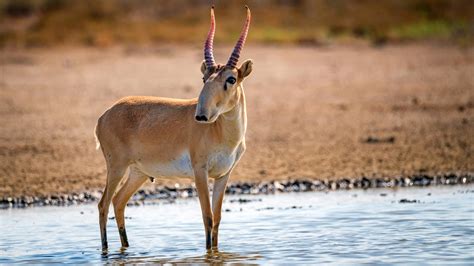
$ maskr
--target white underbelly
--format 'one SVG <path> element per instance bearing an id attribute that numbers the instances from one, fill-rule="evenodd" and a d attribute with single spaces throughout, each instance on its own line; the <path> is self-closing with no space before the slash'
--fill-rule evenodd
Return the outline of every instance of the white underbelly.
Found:
<path id="1" fill-rule="evenodd" d="M 189 152 L 185 151 L 179 156 L 174 160 L 163 162 L 137 162 L 136 164 L 139 169 L 144 173 L 152 177 L 160 177 L 164 178 L 169 177 L 186 178 L 190 178 L 194 177 L 193 167 L 192 166 Z"/>
<path id="2" fill-rule="evenodd" d="M 176 159 L 164 162 L 154 161 L 139 161 L 134 163 L 136 167 L 145 174 L 151 177 L 162 178 L 194 178 L 194 173 L 189 152 L 185 151 L 179 156 Z M 218 178 L 230 171 L 235 162 L 236 156 L 235 151 L 220 150 L 210 154 L 208 158 L 208 173 L 210 178 Z"/>

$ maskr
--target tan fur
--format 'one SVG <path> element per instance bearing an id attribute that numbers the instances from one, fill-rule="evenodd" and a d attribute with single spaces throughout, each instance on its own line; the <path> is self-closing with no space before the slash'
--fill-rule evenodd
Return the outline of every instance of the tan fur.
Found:
<path id="1" fill-rule="evenodd" d="M 239 69 L 220 66 L 209 70 L 203 63 L 202 69 L 205 82 L 199 98 L 189 100 L 139 96 L 126 97 L 118 101 L 99 118 L 96 128 L 96 137 L 104 155 L 107 165 L 107 182 L 102 199 L 99 204 L 99 215 L 103 250 L 107 250 L 106 222 L 108 210 L 112 197 L 121 239 L 123 247 L 128 245 L 124 222 L 124 210 L 127 202 L 136 190 L 150 177 L 157 178 L 194 177 L 200 201 L 206 233 L 206 247 L 217 246 L 217 237 L 222 201 L 227 181 L 233 169 L 245 150 L 245 134 L 247 125 L 245 97 L 242 84 L 243 79 L 251 73 L 253 63 L 248 59 Z M 215 178 L 213 201 L 211 206 L 207 185 L 209 178 Z M 114 197 L 114 194 L 127 168 L 130 168 L 130 174 L 126 182 Z M 195 117 L 202 115 L 208 117 L 209 121 L 196 122 Z M 226 81 L 231 75 L 238 81 L 233 85 Z"/>

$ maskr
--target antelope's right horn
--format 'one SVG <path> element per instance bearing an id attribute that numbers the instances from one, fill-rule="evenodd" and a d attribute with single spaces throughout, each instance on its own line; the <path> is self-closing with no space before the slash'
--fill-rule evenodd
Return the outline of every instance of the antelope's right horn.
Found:
<path id="1" fill-rule="evenodd" d="M 216 65 L 213 53 L 213 43 L 215 32 L 215 25 L 216 25 L 215 21 L 214 10 L 214 6 L 212 6 L 211 11 L 211 20 L 210 29 L 208 33 L 204 48 L 204 57 L 206 65 L 208 68 L 215 67 Z"/>

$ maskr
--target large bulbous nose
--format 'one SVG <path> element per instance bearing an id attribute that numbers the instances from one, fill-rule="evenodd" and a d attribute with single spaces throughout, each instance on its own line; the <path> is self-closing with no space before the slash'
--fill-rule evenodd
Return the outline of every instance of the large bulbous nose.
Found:
<path id="1" fill-rule="evenodd" d="M 196 115 L 195 117 L 196 121 L 200 121 L 207 122 L 208 120 L 208 118 L 204 115 Z"/>

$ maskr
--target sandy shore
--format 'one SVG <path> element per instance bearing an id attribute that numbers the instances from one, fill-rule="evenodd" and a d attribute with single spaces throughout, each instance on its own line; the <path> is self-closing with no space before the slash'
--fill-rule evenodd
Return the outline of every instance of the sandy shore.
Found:
<path id="1" fill-rule="evenodd" d="M 253 58 L 255 63 L 254 71 L 245 84 L 249 119 L 247 138 L 248 149 L 230 180 L 252 182 L 303 178 L 308 179 L 335 180 L 343 178 L 408 176 L 413 174 L 474 173 L 474 73 L 474 50 L 424 44 L 375 48 L 363 46 L 339 47 L 246 47 L 242 58 Z M 0 59 L 0 197 L 36 196 L 100 190 L 105 184 L 105 165 L 101 153 L 95 150 L 93 131 L 97 119 L 106 108 L 119 98 L 129 95 L 150 95 L 185 98 L 197 97 L 202 85 L 199 68 L 202 55 L 200 47 L 160 47 L 156 48 L 116 48 L 104 50 L 84 49 L 62 49 L 19 51 L 1 51 Z M 230 48 L 216 50 L 217 61 L 226 61 Z M 150 186 L 180 183 L 188 186 L 190 181 L 184 180 L 158 181 Z"/>

